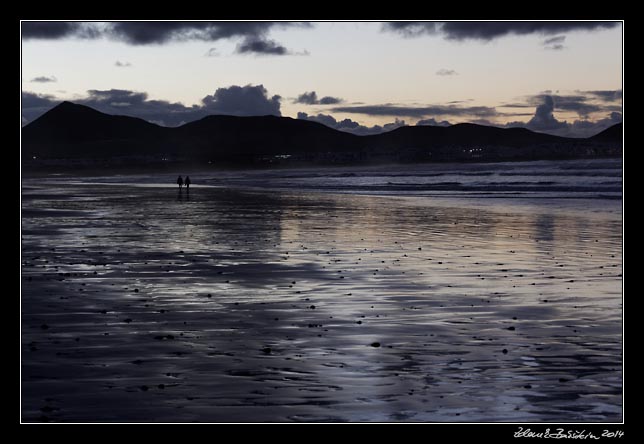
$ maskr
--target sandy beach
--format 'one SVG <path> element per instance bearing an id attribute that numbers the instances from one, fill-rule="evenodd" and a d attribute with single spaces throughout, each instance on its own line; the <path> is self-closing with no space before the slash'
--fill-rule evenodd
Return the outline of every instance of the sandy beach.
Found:
<path id="1" fill-rule="evenodd" d="M 605 422 L 622 421 L 622 212 L 602 211 L 602 200 L 576 206 L 589 211 L 549 210 L 547 203 L 529 209 L 497 202 L 484 208 L 446 197 L 440 204 L 424 198 L 192 186 L 189 196 L 170 186 L 95 184 L 60 180 L 55 186 L 42 179 L 22 180 L 22 420 L 29 422 L 267 422 L 316 421 L 529 422 Z"/>

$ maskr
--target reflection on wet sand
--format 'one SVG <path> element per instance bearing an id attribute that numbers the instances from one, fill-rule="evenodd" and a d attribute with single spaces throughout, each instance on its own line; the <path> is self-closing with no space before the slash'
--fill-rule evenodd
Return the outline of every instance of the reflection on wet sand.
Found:
<path id="1" fill-rule="evenodd" d="M 163 188 L 69 185 L 61 192 L 30 184 L 23 189 L 22 278 L 22 413 L 25 421 L 619 421 L 621 417 L 621 219 L 596 213 L 590 221 L 576 214 L 513 212 L 511 206 L 498 211 L 412 203 L 401 199 L 344 195 L 254 192 L 202 188 L 177 196 Z"/>

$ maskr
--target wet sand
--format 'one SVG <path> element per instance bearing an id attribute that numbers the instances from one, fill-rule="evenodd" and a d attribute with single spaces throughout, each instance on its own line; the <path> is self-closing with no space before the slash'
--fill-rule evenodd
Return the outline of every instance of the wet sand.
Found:
<path id="1" fill-rule="evenodd" d="M 192 187 L 189 199 L 170 188 L 74 184 L 52 186 L 28 180 L 23 183 L 22 244 L 22 421 L 89 422 L 248 422 L 300 421 L 555 422 L 613 422 L 622 420 L 622 242 L 621 213 L 548 211 L 543 204 L 535 211 L 516 211 L 500 202 L 485 209 L 460 203 L 433 205 L 431 200 L 288 192 L 268 192 Z"/>

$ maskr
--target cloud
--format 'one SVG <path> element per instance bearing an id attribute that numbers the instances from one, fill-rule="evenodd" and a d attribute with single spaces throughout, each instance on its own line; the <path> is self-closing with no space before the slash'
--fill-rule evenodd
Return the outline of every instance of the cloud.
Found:
<path id="1" fill-rule="evenodd" d="M 528 128 L 541 131 L 546 130 L 555 130 L 566 126 L 566 122 L 561 122 L 556 119 L 553 114 L 554 108 L 554 101 L 552 96 L 543 96 L 543 103 L 536 107 L 535 114 L 528 123 Z"/>
<path id="2" fill-rule="evenodd" d="M 133 65 L 129 62 L 125 61 L 126 62 L 122 62 L 118 60 L 115 62 L 115 66 L 118 67 L 130 67 Z"/>
<path id="3" fill-rule="evenodd" d="M 343 102 L 343 99 L 329 96 L 324 96 L 326 97 L 322 97 L 319 101 L 319 104 L 324 105 L 338 104 Z"/>
<path id="4" fill-rule="evenodd" d="M 101 33 L 97 25 L 92 23 L 70 22 L 45 22 L 25 21 L 21 23 L 21 35 L 23 39 L 56 39 L 74 37 L 88 39 L 96 39 Z"/>
<path id="5" fill-rule="evenodd" d="M 298 112 L 298 118 L 320 122 L 332 128 L 360 135 L 378 134 L 407 124 L 397 117 L 413 117 L 426 111 L 428 115 L 439 116 L 452 115 L 473 123 L 510 127 L 522 127 L 541 132 L 570 137 L 589 137 L 622 120 L 621 107 L 621 90 L 594 91 L 579 91 L 577 95 L 557 95 L 539 94 L 528 98 L 529 104 L 514 104 L 522 107 L 534 105 L 535 109 L 528 122 L 515 121 L 504 125 L 494 124 L 488 117 L 503 116 L 508 114 L 495 114 L 494 108 L 476 107 L 435 106 L 423 107 L 402 107 L 390 104 L 371 106 L 356 112 L 355 107 L 336 107 L 335 109 L 351 108 L 357 113 L 377 115 L 393 115 L 398 118 L 390 123 L 368 127 L 350 119 L 338 120 L 327 114 L 310 115 Z M 200 104 L 189 106 L 162 100 L 151 100 L 145 92 L 116 89 L 104 90 L 88 90 L 86 97 L 72 100 L 109 114 L 128 115 L 166 126 L 176 126 L 199 119 L 211 114 L 248 115 L 281 115 L 281 97 L 277 95 L 270 96 L 263 85 L 245 85 L 217 89 L 214 93 L 203 98 Z M 50 95 L 24 91 L 22 95 L 22 121 L 23 125 L 35 119 L 61 102 L 62 100 Z M 572 123 L 558 120 L 554 115 L 554 111 L 560 109 L 568 110 L 575 109 L 579 103 L 588 105 L 593 100 L 599 103 L 593 103 L 604 117 L 594 121 L 583 115 Z M 445 126 L 451 124 L 446 120 L 440 121 L 432 117 L 420 119 L 415 125 L 432 125 Z M 488 111 L 473 113 L 480 108 Z M 441 111 L 432 114 L 428 111 Z M 525 114 L 512 114 L 518 116 Z"/>
<path id="6" fill-rule="evenodd" d="M 330 111 L 344 113 L 352 113 L 379 116 L 389 116 L 408 117 L 423 118 L 429 115 L 450 116 L 463 116 L 492 117 L 500 115 L 495 108 L 482 106 L 463 107 L 452 105 L 407 106 L 403 106 L 391 104 L 384 104 L 380 105 L 345 106 L 332 108 Z"/>
<path id="7" fill-rule="evenodd" d="M 435 118 L 431 118 L 429 119 L 423 119 L 416 122 L 416 126 L 439 126 L 444 127 L 451 126 L 451 123 L 446 120 L 440 121 L 440 122 L 434 119 Z"/>
<path id="8" fill-rule="evenodd" d="M 319 100 L 317 94 L 314 90 L 310 92 L 306 92 L 298 96 L 293 102 L 298 104 L 317 105 L 317 104 L 326 105 L 338 104 L 343 102 L 343 99 L 329 96 L 323 97 Z"/>
<path id="9" fill-rule="evenodd" d="M 168 22 L 113 22 L 106 32 L 110 37 L 135 45 L 161 44 L 171 41 L 186 41 L 191 40 L 214 41 L 226 38 L 260 36 L 265 34 L 276 24 L 272 22 L 191 22 L 172 21 Z"/>
<path id="10" fill-rule="evenodd" d="M 22 99 L 21 101 L 22 123 L 23 126 L 28 123 L 34 120 L 60 102 L 50 95 L 49 95 L 23 91 L 21 95 Z"/>
<path id="11" fill-rule="evenodd" d="M 370 135 L 390 131 L 402 126 L 407 126 L 404 120 L 395 119 L 395 121 L 384 125 L 383 126 L 377 125 L 370 127 L 364 126 L 350 119 L 346 119 L 339 121 L 330 115 L 321 114 L 309 116 L 306 112 L 298 112 L 297 119 L 314 121 L 337 130 L 351 133 L 357 135 Z"/>
<path id="12" fill-rule="evenodd" d="M 524 127 L 536 131 L 567 137 L 589 137 L 622 120 L 621 108 L 622 90 L 592 90 L 590 91 L 577 91 L 573 94 L 554 94 L 550 91 L 527 97 L 527 103 L 514 103 L 502 105 L 503 107 L 518 108 L 535 107 L 535 111 L 528 123 L 516 121 L 507 123 L 507 127 Z M 555 110 L 564 111 L 571 111 L 577 113 L 579 118 L 571 123 L 567 121 L 560 121 L 554 115 Z M 590 114 L 608 116 L 597 120 L 590 120 Z M 522 114 L 513 114 L 517 116 Z"/>
<path id="13" fill-rule="evenodd" d="M 32 78 L 29 82 L 36 83 L 50 83 L 57 82 L 57 78 L 54 76 L 37 76 L 39 77 Z"/>
<path id="14" fill-rule="evenodd" d="M 455 70 L 442 68 L 443 69 L 439 69 L 436 73 L 436 75 L 443 76 L 449 76 L 458 75 L 458 74 Z"/>
<path id="15" fill-rule="evenodd" d="M 315 104 L 319 103 L 317 95 L 318 94 L 314 91 L 310 92 L 306 92 L 300 95 L 295 99 L 293 103 L 304 104 Z"/>
<path id="16" fill-rule="evenodd" d="M 76 103 L 88 106 L 105 113 L 136 117 L 165 126 L 176 126 L 199 119 L 212 114 L 220 114 L 246 116 L 255 115 L 281 115 L 280 106 L 280 96 L 275 95 L 269 98 L 265 88 L 261 85 L 254 86 L 248 85 L 242 87 L 238 86 L 217 89 L 214 94 L 204 97 L 199 105 L 186 106 L 180 103 L 149 99 L 147 93 L 120 89 L 100 90 L 89 90 L 86 97 L 72 100 Z M 32 121 L 62 101 L 50 95 L 41 95 L 30 92 L 22 92 L 22 116 L 28 121 Z"/>
<path id="17" fill-rule="evenodd" d="M 544 49 L 551 50 L 561 50 L 565 49 L 564 44 L 566 37 L 565 35 L 559 35 L 543 40 L 542 44 Z"/>
<path id="18" fill-rule="evenodd" d="M 567 121 L 559 121 L 553 114 L 555 108 L 560 109 L 568 109 L 573 107 L 568 104 L 563 106 L 555 99 L 560 96 L 541 95 L 536 97 L 540 97 L 542 102 L 536 107 L 534 116 L 527 122 L 510 122 L 505 125 L 508 127 L 523 127 L 535 131 L 568 137 L 590 137 L 613 125 L 622 121 L 622 114 L 615 111 L 609 113 L 607 117 L 596 121 L 591 121 L 586 117 L 569 124 Z"/>
<path id="19" fill-rule="evenodd" d="M 52 39 L 71 38 L 92 39 L 103 37 L 133 45 L 157 45 L 171 42 L 194 41 L 216 41 L 222 39 L 243 39 L 236 52 L 244 54 L 251 53 L 269 55 L 284 55 L 290 53 L 285 47 L 266 37 L 272 28 L 305 27 L 311 27 L 310 23 L 294 22 L 206 22 L 198 21 L 194 22 L 176 21 L 156 22 L 152 21 L 140 22 L 110 22 L 106 23 L 84 22 L 22 22 L 22 39 Z"/>
<path id="20" fill-rule="evenodd" d="M 406 122 L 403 120 L 396 118 L 394 122 L 384 124 L 382 127 L 383 128 L 383 132 L 391 131 L 392 130 L 403 126 L 407 126 Z"/>
<path id="21" fill-rule="evenodd" d="M 281 98 L 278 94 L 269 97 L 267 91 L 263 85 L 247 85 L 242 87 L 238 86 L 233 86 L 226 88 L 218 88 L 213 95 L 206 96 L 202 100 L 204 108 L 211 113 L 242 116 L 257 115 L 272 115 L 281 116 Z"/>
<path id="22" fill-rule="evenodd" d="M 430 35 L 435 35 L 439 33 L 442 24 L 438 22 L 389 22 L 383 24 L 382 29 L 384 31 L 389 31 L 398 33 L 405 37 L 411 38 L 412 37 L 417 37 L 425 34 Z"/>
<path id="23" fill-rule="evenodd" d="M 465 40 L 469 39 L 487 41 L 512 34 L 516 35 L 537 34 L 545 35 L 556 34 L 573 31 L 590 31 L 617 27 L 620 22 L 570 21 L 536 21 L 514 22 L 454 22 L 390 22 L 383 25 L 383 31 L 395 32 L 405 37 L 416 37 L 424 35 L 441 35 L 448 40 Z"/>
<path id="24" fill-rule="evenodd" d="M 21 22 L 21 34 L 23 39 L 53 39 L 62 38 L 74 34 L 77 30 L 78 24 L 73 22 Z"/>
<path id="25" fill-rule="evenodd" d="M 621 102 L 622 98 L 623 98 L 623 94 L 622 90 L 595 90 L 593 91 L 582 91 L 580 92 L 605 102 Z"/>
<path id="26" fill-rule="evenodd" d="M 206 57 L 215 57 L 219 56 L 219 54 L 216 48 L 212 47 L 214 48 L 210 48 L 204 55 Z"/>
<path id="27" fill-rule="evenodd" d="M 543 103 L 546 97 L 550 97 L 554 102 L 556 109 L 560 110 L 576 112 L 581 118 L 586 118 L 592 113 L 612 111 L 621 111 L 621 89 L 614 91 L 578 91 L 576 95 L 539 94 L 528 98 L 528 103 L 532 105 L 537 105 Z"/>
<path id="28" fill-rule="evenodd" d="M 290 53 L 287 48 L 272 40 L 255 37 L 245 39 L 245 40 L 237 46 L 236 51 L 238 53 L 253 53 L 257 55 L 286 55 Z"/>

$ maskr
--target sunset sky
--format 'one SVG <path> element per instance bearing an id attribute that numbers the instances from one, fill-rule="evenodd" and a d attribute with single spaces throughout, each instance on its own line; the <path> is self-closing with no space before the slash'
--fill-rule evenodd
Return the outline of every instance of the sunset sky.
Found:
<path id="1" fill-rule="evenodd" d="M 315 120 L 335 128 L 360 134 L 370 134 L 404 125 L 470 122 L 501 126 L 523 126 L 538 131 L 578 137 L 591 135 L 622 120 L 623 22 L 153 22 L 22 22 L 22 124 L 27 124 L 63 100 L 89 105 L 106 113 L 136 116 L 166 126 L 179 125 L 212 114 L 255 115 L 271 114 Z"/>

